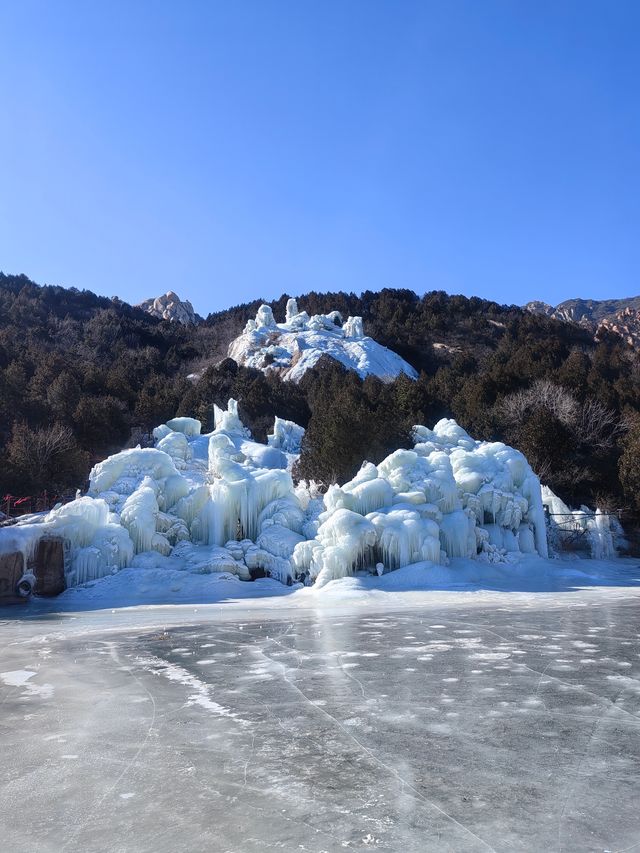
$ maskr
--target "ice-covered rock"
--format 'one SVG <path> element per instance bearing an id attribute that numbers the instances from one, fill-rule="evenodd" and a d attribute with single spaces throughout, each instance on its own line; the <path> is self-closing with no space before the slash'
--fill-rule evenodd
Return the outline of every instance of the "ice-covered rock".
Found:
<path id="1" fill-rule="evenodd" d="M 156 448 L 138 448 L 122 451 L 107 458 L 92 469 L 89 479 L 89 495 L 98 495 L 110 491 L 123 496 L 127 496 L 135 490 L 145 477 L 149 476 L 152 480 L 164 482 L 168 479 L 179 476 L 172 459 L 168 454 Z"/>
<path id="2" fill-rule="evenodd" d="M 121 526 L 119 517 L 111 513 L 105 500 L 83 496 L 63 506 L 59 505 L 44 516 L 32 518 L 9 528 L 0 529 L 0 551 L 22 551 L 25 566 L 33 557 L 41 538 L 49 534 L 61 536 L 65 542 L 65 572 L 67 585 L 71 586 L 92 581 L 123 568 L 129 564 L 134 554 L 134 546 L 125 527 Z"/>
<path id="3" fill-rule="evenodd" d="M 187 438 L 185 434 L 181 432 L 170 432 L 157 442 L 157 448 L 170 456 L 176 468 L 184 468 L 191 457 L 192 452 Z"/>
<path id="4" fill-rule="evenodd" d="M 261 305 L 255 319 L 248 322 L 243 333 L 231 343 L 228 355 L 238 363 L 266 371 L 275 370 L 285 379 L 296 382 L 325 355 L 337 361 L 362 376 L 373 375 L 390 382 L 402 373 L 413 379 L 417 378 L 417 372 L 401 357 L 365 335 L 361 317 L 349 317 L 343 326 L 342 316 L 336 310 L 326 315 L 309 315 L 305 312 L 299 312 L 296 299 L 288 299 L 285 322 L 279 324 L 275 321 L 272 310 L 268 305 Z"/>

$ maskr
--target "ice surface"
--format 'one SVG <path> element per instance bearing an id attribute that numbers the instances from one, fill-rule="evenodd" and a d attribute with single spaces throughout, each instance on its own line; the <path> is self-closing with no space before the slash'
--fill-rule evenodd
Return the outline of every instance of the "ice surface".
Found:
<path id="1" fill-rule="evenodd" d="M 295 298 L 287 302 L 285 323 L 277 324 L 268 305 L 260 306 L 255 320 L 249 320 L 243 334 L 231 342 L 228 355 L 240 364 L 264 370 L 277 370 L 285 380 L 299 382 L 305 372 L 314 366 L 323 355 L 327 355 L 350 369 L 354 370 L 363 378 L 368 375 L 376 375 L 384 381 L 390 381 L 403 373 L 413 379 L 417 378 L 417 372 L 401 357 L 365 335 L 361 317 L 349 317 L 344 324 L 338 312 L 309 317 L 305 312 L 299 312 Z"/>
<path id="2" fill-rule="evenodd" d="M 639 587 L 598 588 L 550 593 L 427 593 L 366 594 L 363 598 L 328 597 L 332 586 L 353 587 L 359 579 L 334 580 L 320 596 L 309 588 L 292 592 L 268 579 L 249 585 L 223 575 L 197 576 L 175 572 L 188 586 L 201 579 L 217 590 L 215 605 L 78 612 L 57 616 L 52 608 L 75 599 L 77 612 L 102 587 L 69 590 L 57 601 L 30 603 L 0 624 L 3 659 L 0 676 L 2 774 L 0 827 L 4 850 L 63 850 L 73 853 L 196 850 L 268 851 L 273 850 L 341 851 L 345 850 L 418 853 L 559 850 L 578 853 L 632 849 L 640 837 L 637 791 L 640 782 Z M 127 570 L 101 583 L 133 586 L 144 570 Z M 369 582 L 394 584 L 408 573 L 402 569 Z M 443 573 L 479 563 L 468 560 L 434 568 Z M 222 601 L 254 588 L 253 598 L 236 603 Z M 314 606 L 285 606 L 301 596 Z M 16 810 L 29 820 L 16 822 Z"/>

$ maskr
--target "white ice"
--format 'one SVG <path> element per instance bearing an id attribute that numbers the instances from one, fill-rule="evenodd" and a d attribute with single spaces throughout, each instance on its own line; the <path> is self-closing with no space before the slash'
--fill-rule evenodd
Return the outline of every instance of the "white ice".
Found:
<path id="1" fill-rule="evenodd" d="M 504 444 L 475 441 L 452 420 L 443 419 L 431 430 L 419 425 L 414 428 L 415 450 L 397 450 L 376 466 L 367 462 L 353 480 L 341 487 L 333 486 L 327 491 L 314 540 L 297 545 L 292 558 L 298 572 L 306 572 L 321 585 L 364 566 L 393 569 L 426 560 L 436 563 L 445 562 L 451 557 L 476 557 L 491 562 L 515 560 L 521 553 L 534 553 L 547 557 L 546 529 L 539 482 L 522 454 Z"/>
<path id="2" fill-rule="evenodd" d="M 290 299 L 287 305 L 285 323 L 276 323 L 271 308 L 267 305 L 261 306 L 255 319 L 249 321 L 243 333 L 231 343 L 228 355 L 238 363 L 266 371 L 275 370 L 286 380 L 298 382 L 307 370 L 313 367 L 324 354 L 359 374 L 361 378 L 374 374 L 384 381 L 391 381 L 402 373 L 413 379 L 417 378 L 417 372 L 401 357 L 364 334 L 362 317 L 349 317 L 344 324 L 338 312 L 309 317 L 306 312 L 299 312 L 295 299 Z"/>
<path id="3" fill-rule="evenodd" d="M 21 550 L 28 563 L 41 536 L 54 533 L 65 540 L 67 585 L 82 585 L 128 568 L 204 575 L 216 572 L 246 580 L 267 575 L 286 584 L 315 582 L 316 589 L 363 571 L 380 580 L 390 572 L 414 565 L 426 576 L 453 559 L 464 558 L 488 574 L 490 564 L 502 564 L 508 574 L 528 555 L 548 556 L 541 485 L 523 455 L 505 444 L 474 441 L 455 421 L 443 419 L 432 428 L 414 427 L 414 449 L 398 449 L 377 465 L 366 462 L 351 482 L 330 486 L 324 495 L 315 483 L 294 483 L 290 470 L 298 455 L 304 431 L 297 424 L 277 418 L 267 444 L 256 442 L 240 419 L 237 402 L 230 399 L 226 410 L 215 406 L 215 430 L 202 435 L 200 421 L 181 417 L 154 429 L 156 447 L 121 451 L 93 467 L 88 494 L 45 514 L 0 530 L 1 551 Z M 605 515 L 600 514 L 585 522 L 596 558 L 613 553 Z M 263 327 L 271 327 L 268 311 L 258 317 Z"/>

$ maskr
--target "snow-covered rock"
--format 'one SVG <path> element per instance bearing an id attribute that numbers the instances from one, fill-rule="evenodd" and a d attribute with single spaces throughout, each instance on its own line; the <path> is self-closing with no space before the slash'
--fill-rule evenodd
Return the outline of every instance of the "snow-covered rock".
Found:
<path id="1" fill-rule="evenodd" d="M 242 334 L 230 344 L 228 355 L 240 364 L 267 371 L 276 370 L 284 379 L 296 382 L 325 355 L 355 371 L 363 378 L 368 375 L 374 375 L 385 381 L 391 381 L 403 373 L 413 379 L 417 378 L 417 372 L 401 357 L 364 334 L 362 317 L 349 317 L 343 325 L 339 312 L 310 316 L 305 312 L 299 312 L 296 299 L 288 299 L 285 323 L 276 323 L 271 309 L 267 304 L 260 307 L 254 320 L 249 320 Z"/>
<path id="2" fill-rule="evenodd" d="M 137 306 L 143 310 L 155 317 L 173 322 L 178 322 L 187 325 L 195 325 L 203 319 L 196 314 L 190 301 L 186 300 L 182 301 L 174 291 L 168 291 L 166 294 L 145 300 Z"/>

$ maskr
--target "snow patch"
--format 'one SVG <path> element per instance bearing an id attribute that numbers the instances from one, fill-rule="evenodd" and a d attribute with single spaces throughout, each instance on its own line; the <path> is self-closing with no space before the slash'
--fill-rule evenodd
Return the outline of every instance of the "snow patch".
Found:
<path id="1" fill-rule="evenodd" d="M 179 683 L 193 691 L 187 698 L 187 706 L 198 706 L 217 716 L 227 717 L 234 720 L 244 727 L 250 725 L 247 721 L 240 719 L 238 715 L 211 699 L 211 688 L 204 682 L 186 669 L 157 657 L 150 656 L 143 658 L 138 658 L 137 663 L 148 669 L 155 675 L 163 677 L 170 681 Z"/>

